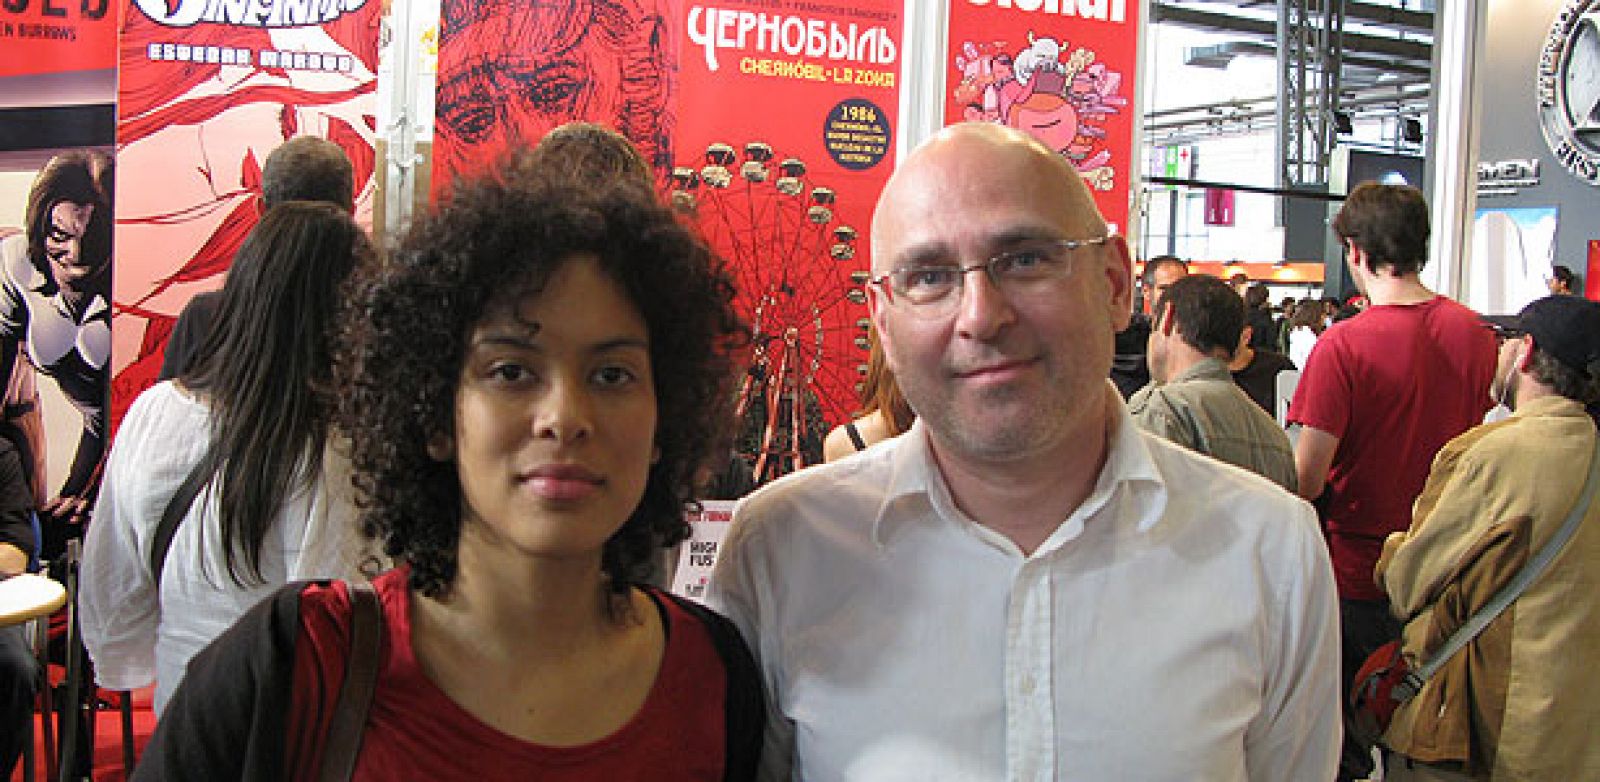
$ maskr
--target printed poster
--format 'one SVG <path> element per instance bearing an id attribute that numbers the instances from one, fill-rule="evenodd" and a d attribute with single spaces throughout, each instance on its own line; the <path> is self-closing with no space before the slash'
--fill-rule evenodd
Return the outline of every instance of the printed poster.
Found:
<path id="1" fill-rule="evenodd" d="M 0 170 L 0 373 L 5 394 L 0 416 L 0 433 L 16 450 L 41 523 L 43 552 L 48 558 L 60 555 L 66 538 L 79 536 L 98 489 L 108 439 L 106 401 L 111 322 L 110 303 L 115 166 L 110 147 L 33 150 L 44 161 L 33 170 Z"/>
<path id="2" fill-rule="evenodd" d="M 116 67 L 116 27 L 118 3 L 113 0 L 6 0 L 0 3 L 0 78 L 77 71 L 107 70 Z"/>
<path id="3" fill-rule="evenodd" d="M 876 198 L 893 166 L 902 55 L 903 0 L 730 0 L 715 5 L 687 0 L 559 0 L 522 4 L 443 0 L 441 18 L 433 195 L 447 194 L 452 178 L 476 171 L 515 143 L 533 143 L 559 124 L 579 119 L 605 124 L 630 138 L 656 170 L 660 189 L 729 262 L 736 279 L 740 310 L 754 331 L 737 402 L 742 431 L 715 495 L 730 497 L 820 459 L 823 436 L 858 407 L 856 387 L 866 360 L 867 231 Z"/>
<path id="4" fill-rule="evenodd" d="M 629 138 L 664 178 L 672 163 L 676 92 L 678 0 L 545 0 L 511 3 L 476 0 L 442 0 L 438 50 L 438 74 L 435 104 L 433 195 L 446 194 L 454 178 L 474 173 L 516 144 L 534 144 L 553 128 L 572 120 L 587 120 L 613 128 Z"/>
<path id="5" fill-rule="evenodd" d="M 78 536 L 95 498 L 108 439 L 107 409 L 115 174 L 111 134 L 95 121 L 96 109 L 113 101 L 117 8 L 107 0 L 8 0 L 0 4 L 0 106 L 8 116 L 0 125 L 27 117 L 26 127 L 1 128 L 0 169 L 0 384 L 6 396 L 0 406 L 0 433 L 17 452 L 43 535 L 44 557 L 58 558 L 68 537 Z M 44 114 L 44 107 L 82 107 L 85 111 Z"/>
<path id="6" fill-rule="evenodd" d="M 738 496 L 746 479 L 754 486 L 820 460 L 821 442 L 831 427 L 846 422 L 859 406 L 857 387 L 868 356 L 866 288 L 870 266 L 867 235 L 877 197 L 893 168 L 903 45 L 903 0 L 755 0 L 686 6 L 681 44 L 681 83 L 671 197 L 696 220 L 711 243 L 730 261 L 740 295 L 740 309 L 755 333 L 738 396 L 741 428 L 721 496 Z"/>
<path id="7" fill-rule="evenodd" d="M 236 249 L 258 220 L 262 163 L 274 148 L 295 135 L 318 135 L 341 145 L 355 165 L 357 222 L 371 227 L 376 128 L 375 99 L 380 1 L 372 0 L 213 2 L 209 0 L 130 0 L 121 39 L 117 137 L 119 180 L 116 243 L 119 262 L 113 288 L 113 422 L 157 376 L 167 338 L 184 304 L 197 293 L 219 288 Z"/>
<path id="8" fill-rule="evenodd" d="M 703 602 L 721 544 L 731 526 L 734 502 L 730 501 L 703 501 L 701 511 L 687 513 L 687 519 L 691 527 L 691 537 L 681 544 L 677 563 L 673 574 L 670 592 L 678 595 Z"/>
<path id="9" fill-rule="evenodd" d="M 1139 0 L 950 0 L 945 111 L 946 125 L 969 120 L 996 122 L 1023 130 L 1071 160 L 1093 192 L 1097 206 L 1114 232 L 1128 231 L 1130 174 L 1135 170 L 1132 145 L 1137 118 L 1132 102 L 1136 82 Z"/>

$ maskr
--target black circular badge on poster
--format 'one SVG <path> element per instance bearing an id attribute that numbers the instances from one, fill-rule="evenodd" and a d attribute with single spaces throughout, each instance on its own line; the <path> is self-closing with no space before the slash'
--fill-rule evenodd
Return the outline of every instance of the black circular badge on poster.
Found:
<path id="1" fill-rule="evenodd" d="M 870 101 L 859 98 L 850 98 L 841 102 L 831 109 L 825 120 L 823 131 L 825 147 L 834 161 L 844 168 L 858 171 L 870 168 L 881 162 L 888 153 L 892 140 L 892 133 L 888 118 L 880 108 Z"/>

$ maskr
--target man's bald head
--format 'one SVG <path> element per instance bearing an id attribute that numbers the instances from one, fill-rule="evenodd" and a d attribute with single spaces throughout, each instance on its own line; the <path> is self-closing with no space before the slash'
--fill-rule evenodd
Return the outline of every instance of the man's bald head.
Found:
<path id="1" fill-rule="evenodd" d="M 932 184 L 959 183 L 979 170 L 994 171 L 997 167 L 1019 188 L 1048 199 L 1048 209 L 1059 213 L 1076 235 L 1095 236 L 1106 234 L 1107 227 L 1078 171 L 1068 160 L 1026 134 L 1009 127 L 989 122 L 967 122 L 944 128 L 912 151 L 890 177 L 879 199 L 872 223 L 874 268 L 884 272 L 894 265 L 891 251 L 882 240 L 886 235 L 899 236 L 909 212 L 928 211 L 924 200 L 937 196 Z"/>

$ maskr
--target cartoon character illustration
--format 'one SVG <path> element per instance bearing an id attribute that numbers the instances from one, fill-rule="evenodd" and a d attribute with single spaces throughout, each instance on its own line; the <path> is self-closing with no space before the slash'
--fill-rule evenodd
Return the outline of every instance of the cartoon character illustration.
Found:
<path id="1" fill-rule="evenodd" d="M 0 239 L 0 362 L 7 391 L 4 428 L 27 459 L 34 485 L 39 485 L 44 445 L 36 421 L 37 394 L 32 383 L 34 371 L 51 378 L 82 416 L 82 426 L 72 466 L 58 492 L 39 505 L 43 514 L 69 524 L 81 522 L 93 500 L 106 443 L 106 398 L 111 337 L 109 296 L 112 252 L 112 202 L 114 165 L 110 156 L 100 151 L 73 151 L 55 156 L 38 174 L 28 193 L 24 229 Z"/>
<path id="2" fill-rule="evenodd" d="M 1001 122 L 1015 102 L 1027 93 L 1027 85 L 1017 80 L 1012 57 L 1001 49 L 1003 42 L 976 44 L 967 41 L 963 46 L 963 54 L 956 56 L 956 67 L 963 75 L 952 93 L 955 103 L 964 106 L 964 118 L 971 121 Z"/>
<path id="3" fill-rule="evenodd" d="M 1105 120 L 1122 111 L 1128 100 L 1121 93 L 1122 75 L 1095 61 L 1095 52 L 1081 47 L 1071 51 L 1065 62 L 1060 57 L 1070 49 L 1067 41 L 1028 33 L 1028 45 L 1013 54 L 1006 54 L 1005 42 L 965 43 L 953 62 L 960 75 L 951 97 L 962 108 L 965 119 L 995 122 L 1021 129 L 1071 159 L 1092 189 L 1111 190 L 1117 179 L 1106 144 Z"/>

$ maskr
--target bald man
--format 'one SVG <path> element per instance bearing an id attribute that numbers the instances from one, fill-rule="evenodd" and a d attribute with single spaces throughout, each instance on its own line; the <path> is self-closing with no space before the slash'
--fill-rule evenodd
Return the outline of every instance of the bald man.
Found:
<path id="1" fill-rule="evenodd" d="M 852 459 L 801 471 L 743 501 L 710 585 L 710 600 L 737 622 L 760 660 L 772 698 L 763 778 L 834 780 L 1312 780 L 1333 778 L 1339 737 L 1336 607 L 1331 571 L 1311 506 L 1266 482 L 1140 431 L 1108 378 L 1115 332 L 1129 321 L 1132 285 L 1128 248 L 1108 230 L 1073 166 L 1023 134 L 982 122 L 944 129 L 908 157 L 888 182 L 875 213 L 869 309 L 890 365 L 919 418 L 909 433 Z"/>

